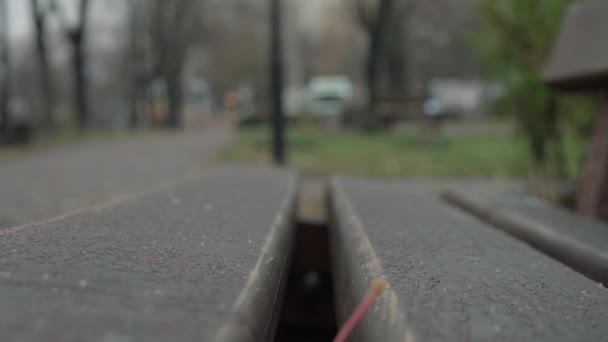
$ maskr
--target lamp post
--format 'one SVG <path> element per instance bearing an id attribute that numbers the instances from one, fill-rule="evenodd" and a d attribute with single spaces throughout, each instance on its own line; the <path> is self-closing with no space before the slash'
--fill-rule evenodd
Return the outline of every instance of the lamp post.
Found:
<path id="1" fill-rule="evenodd" d="M 271 106 L 272 142 L 272 151 L 274 162 L 280 165 L 285 163 L 285 123 L 282 94 L 283 86 L 283 62 L 281 38 L 281 0 L 270 0 L 270 84 Z"/>
<path id="2" fill-rule="evenodd" d="M 0 0 L 0 140 L 8 140 L 10 125 L 10 93 L 11 89 L 10 70 L 10 46 L 9 37 L 8 8 L 6 0 Z"/>

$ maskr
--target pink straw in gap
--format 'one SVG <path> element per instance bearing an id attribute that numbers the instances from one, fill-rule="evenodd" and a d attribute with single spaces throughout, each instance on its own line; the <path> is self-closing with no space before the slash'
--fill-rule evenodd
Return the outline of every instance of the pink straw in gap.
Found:
<path id="1" fill-rule="evenodd" d="M 372 305 L 377 297 L 384 289 L 386 285 L 385 281 L 381 279 L 377 279 L 372 282 L 372 287 L 368 293 L 344 324 L 340 329 L 333 341 L 336 342 L 344 342 L 352 332 L 357 324 L 362 318 L 367 311 Z"/>

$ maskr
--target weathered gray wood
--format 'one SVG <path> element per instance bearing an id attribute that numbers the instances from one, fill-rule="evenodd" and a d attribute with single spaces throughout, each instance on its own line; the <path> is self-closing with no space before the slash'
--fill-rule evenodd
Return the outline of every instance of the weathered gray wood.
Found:
<path id="1" fill-rule="evenodd" d="M 466 190 L 462 188 L 456 187 L 451 189 L 469 195 L 477 197 L 486 205 L 498 210 L 503 210 L 510 211 L 522 216 L 543 224 L 556 231 L 556 233 L 568 236 L 592 248 L 603 251 L 608 252 L 608 223 L 592 218 L 558 206 L 544 199 L 530 195 L 520 191 L 491 191 L 487 189 Z"/>
<path id="2" fill-rule="evenodd" d="M 582 213 L 592 216 L 608 219 L 608 103 L 600 111 L 596 117 L 594 124 L 592 137 L 587 152 L 586 160 L 582 172 L 579 187 L 577 202 L 577 209 Z"/>
<path id="3" fill-rule="evenodd" d="M 608 45 L 606 41 L 608 34 L 608 1 L 602 0 L 589 0 L 573 3 L 566 15 L 559 34 L 554 45 L 554 49 L 544 72 L 543 79 L 548 83 L 554 86 L 569 90 L 580 90 L 603 89 L 608 88 Z"/>
<path id="4" fill-rule="evenodd" d="M 513 341 L 518 340 L 575 341 L 591 341 L 604 340 L 608 334 L 608 290 L 530 247 L 442 202 L 437 196 L 407 183 L 342 179 L 333 184 L 343 192 L 342 198 L 354 209 L 350 216 L 334 206 L 337 230 L 346 235 L 348 231 L 357 232 L 355 221 L 364 227 L 368 241 L 398 302 L 395 310 L 387 311 L 387 303 L 381 300 L 366 320 L 386 320 L 395 318 L 394 312 L 404 312 L 406 326 L 416 340 L 451 341 Z M 360 266 L 344 271 L 342 283 L 335 293 L 349 291 L 348 284 L 356 288 L 378 274 L 367 266 L 373 259 L 365 261 L 361 258 L 357 261 Z M 339 308 L 361 300 L 361 291 L 353 291 L 338 299 L 339 318 L 344 320 L 344 312 L 349 312 L 351 308 Z M 344 241 L 355 254 L 366 244 L 356 245 L 363 240 Z M 357 332 L 367 337 L 371 326 L 364 324 Z"/>
<path id="5" fill-rule="evenodd" d="M 572 3 L 563 22 L 561 30 L 554 45 L 554 49 L 543 76 L 545 82 L 559 89 L 573 91 L 581 91 L 604 90 L 608 89 L 608 44 L 606 43 L 608 35 L 608 1 L 602 0 L 589 0 Z M 592 138 L 580 183 L 577 205 L 580 212 L 597 217 L 608 218 L 608 151 L 608 106 L 605 105 L 601 112 L 597 115 Z"/>
<path id="6" fill-rule="evenodd" d="M 331 185 L 331 211 L 330 234 L 336 310 L 339 325 L 343 324 L 367 294 L 371 287 L 374 280 L 379 279 L 385 280 L 389 287 L 378 297 L 374 306 L 363 318 L 352 333 L 352 341 L 403 341 L 412 342 L 416 340 L 406 320 L 405 311 L 399 306 L 398 297 L 383 269 L 382 264 L 367 236 L 364 225 L 339 181 L 334 180 Z"/>
<path id="7" fill-rule="evenodd" d="M 514 198 L 504 194 L 494 194 L 474 195 L 469 192 L 450 190 L 442 193 L 442 197 L 447 201 L 468 212 L 491 225 L 508 233 L 553 258 L 560 261 L 574 269 L 603 284 L 608 286 L 608 227 L 588 218 L 577 216 L 530 200 L 520 196 Z"/>
<path id="8" fill-rule="evenodd" d="M 0 334 L 2 340 L 37 341 L 211 341 L 258 341 L 272 337 L 274 317 L 292 232 L 290 218 L 296 178 L 289 172 L 273 169 L 229 168 L 212 170 L 200 179 L 190 181 L 133 200 L 39 224 L 0 231 Z"/>

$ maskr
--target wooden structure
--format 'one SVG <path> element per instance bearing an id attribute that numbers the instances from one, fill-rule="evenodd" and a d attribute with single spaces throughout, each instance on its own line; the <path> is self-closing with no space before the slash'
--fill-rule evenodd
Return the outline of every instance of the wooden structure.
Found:
<path id="1" fill-rule="evenodd" d="M 356 327 L 349 341 L 603 341 L 608 334 L 608 292 L 596 282 L 607 280 L 608 226 L 591 227 L 586 219 L 551 208 L 533 209 L 527 200 L 513 199 L 517 206 L 503 204 L 506 199 L 468 201 L 467 209 L 482 221 L 440 200 L 436 186 L 410 181 L 386 181 L 340 177 L 310 189 L 290 170 L 262 167 L 226 167 L 206 170 L 204 175 L 167 185 L 150 192 L 38 223 L 0 230 L 0 335 L 3 341 L 290 341 L 330 341 L 377 279 L 385 280 L 386 288 Z M 524 213 L 543 224 L 521 219 L 513 219 L 513 212 Z M 464 193 L 471 199 L 470 187 Z"/>
<path id="2" fill-rule="evenodd" d="M 608 1 L 602 0 L 591 0 L 575 3 L 571 6 L 564 20 L 542 79 L 551 86 L 564 91 L 575 92 L 595 92 L 608 90 L 608 45 L 605 40 L 608 35 L 608 21 L 606 17 L 608 10 Z M 601 109 L 595 120 L 592 139 L 587 155 L 587 159 L 582 174 L 577 202 L 577 207 L 580 212 L 597 217 L 608 218 L 608 102 Z"/>

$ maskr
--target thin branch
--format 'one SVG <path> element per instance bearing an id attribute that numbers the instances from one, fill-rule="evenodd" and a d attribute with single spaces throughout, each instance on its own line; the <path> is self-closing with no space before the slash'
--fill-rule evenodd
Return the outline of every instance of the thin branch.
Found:
<path id="1" fill-rule="evenodd" d="M 396 20 L 408 16 L 415 11 L 417 6 L 415 2 L 411 0 L 401 0 L 396 3 L 393 10 L 393 16 Z"/>
<path id="2" fill-rule="evenodd" d="M 78 30 L 83 31 L 86 26 L 88 18 L 88 10 L 90 2 L 89 0 L 80 0 L 79 15 L 78 21 L 79 20 L 78 26 Z"/>
<path id="3" fill-rule="evenodd" d="M 58 0 L 51 0 L 51 7 L 52 11 L 56 13 L 59 23 L 60 26 L 62 30 L 65 34 L 69 34 L 70 33 L 72 29 L 69 24 L 69 20 L 68 20 L 66 11 L 64 6 L 60 5 L 57 1 Z"/>
<path id="4" fill-rule="evenodd" d="M 70 25 L 67 13 L 65 6 L 61 5 L 57 0 L 51 0 L 51 8 L 57 15 L 58 20 L 63 32 L 72 40 L 77 35 L 82 34 L 87 24 L 88 16 L 88 8 L 90 3 L 89 0 L 80 0 L 79 5 L 77 23 L 75 26 Z"/>
<path id="5" fill-rule="evenodd" d="M 366 10 L 363 0 L 350 0 L 352 5 L 351 7 L 354 12 L 354 17 L 358 20 L 360 24 L 368 30 L 371 30 L 374 25 L 375 25 L 375 21 Z"/>

